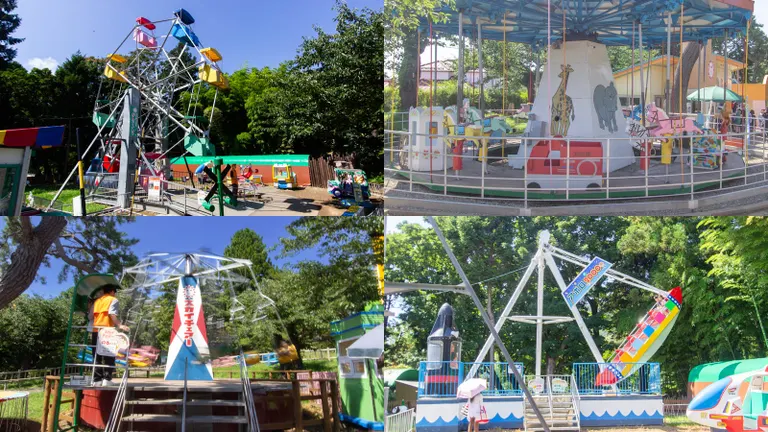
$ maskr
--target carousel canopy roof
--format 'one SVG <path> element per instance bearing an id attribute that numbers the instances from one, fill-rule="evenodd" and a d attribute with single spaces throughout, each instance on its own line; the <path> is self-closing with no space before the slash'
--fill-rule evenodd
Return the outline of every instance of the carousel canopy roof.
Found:
<path id="1" fill-rule="evenodd" d="M 633 22 L 643 24 L 643 41 L 645 45 L 658 45 L 666 41 L 666 20 L 670 11 L 673 25 L 673 40 L 679 40 L 680 17 L 683 16 L 683 39 L 687 41 L 701 41 L 723 35 L 726 29 L 732 32 L 744 32 L 753 12 L 754 5 L 753 0 L 549 0 L 552 41 L 562 39 L 563 19 L 565 14 L 566 40 L 593 39 L 607 45 L 632 45 L 633 33 Z M 433 33 L 458 35 L 459 8 L 463 10 L 463 32 L 466 37 L 476 35 L 477 24 L 482 24 L 482 39 L 503 40 L 505 31 L 507 41 L 527 43 L 536 46 L 547 46 L 548 0 L 455 0 L 457 11 L 445 6 L 438 10 L 448 15 L 448 22 L 432 24 Z M 421 25 L 422 31 L 428 31 L 429 23 L 425 19 Z M 639 36 L 635 30 L 634 40 L 639 41 Z"/>

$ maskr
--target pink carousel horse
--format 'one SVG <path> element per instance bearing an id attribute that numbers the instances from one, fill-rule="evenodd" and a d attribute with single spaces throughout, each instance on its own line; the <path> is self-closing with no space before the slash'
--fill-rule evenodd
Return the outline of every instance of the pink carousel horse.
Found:
<path id="1" fill-rule="evenodd" d="M 684 131 L 688 135 L 702 135 L 702 130 L 694 123 L 693 119 L 687 118 L 670 119 L 664 110 L 656 106 L 654 102 L 647 105 L 646 115 L 648 122 L 647 130 L 650 136 L 657 137 L 675 135 L 683 135 Z"/>

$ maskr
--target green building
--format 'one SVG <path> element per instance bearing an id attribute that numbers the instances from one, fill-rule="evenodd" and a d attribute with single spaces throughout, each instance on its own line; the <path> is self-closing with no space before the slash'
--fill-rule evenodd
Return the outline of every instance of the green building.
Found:
<path id="1" fill-rule="evenodd" d="M 383 430 L 384 410 L 384 390 L 383 375 L 378 363 L 381 354 L 376 355 L 374 350 L 369 350 L 371 357 L 356 357 L 350 356 L 348 350 L 354 343 L 358 342 L 357 348 L 361 343 L 371 343 L 362 337 L 369 333 L 369 337 L 381 334 L 380 344 L 383 351 L 383 333 L 384 311 L 383 305 L 377 303 L 369 306 L 365 311 L 354 314 L 346 318 L 331 323 L 331 334 L 336 342 L 338 361 L 338 377 L 342 407 L 341 420 L 353 424 L 359 427 L 370 430 Z M 356 350 L 360 352 L 365 350 Z"/>

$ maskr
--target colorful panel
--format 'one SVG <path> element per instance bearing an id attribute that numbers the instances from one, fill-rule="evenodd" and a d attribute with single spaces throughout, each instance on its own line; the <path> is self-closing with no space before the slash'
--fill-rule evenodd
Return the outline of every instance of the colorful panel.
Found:
<path id="1" fill-rule="evenodd" d="M 5 131 L 5 136 L 2 144 L 7 147 L 29 147 L 34 146 L 38 131 L 38 128 L 23 128 L 21 129 L 11 129 Z"/>
<path id="2" fill-rule="evenodd" d="M 654 330 L 655 329 L 649 326 L 646 326 L 643 331 L 646 336 L 650 337 Z"/>
<path id="3" fill-rule="evenodd" d="M 671 311 L 678 307 L 676 305 L 672 300 L 668 300 L 665 306 L 667 307 L 667 309 Z"/>
<path id="4" fill-rule="evenodd" d="M 118 63 L 126 63 L 127 59 L 123 56 L 115 53 L 116 54 L 111 54 L 107 56 L 107 60 L 114 61 Z"/>
<path id="5" fill-rule="evenodd" d="M 171 34 L 180 41 L 189 45 L 197 46 L 201 45 L 199 40 L 196 35 L 191 29 L 187 27 L 182 24 L 177 23 L 172 27 Z"/>
<path id="6" fill-rule="evenodd" d="M 6 133 L 6 131 L 4 130 L 0 130 L 0 145 L 2 145 L 4 144 L 4 140 Z"/>
<path id="7" fill-rule="evenodd" d="M 38 128 L 38 132 L 35 144 L 35 148 L 47 147 L 45 148 L 61 146 L 63 141 L 64 126 L 50 126 L 48 127 L 42 127 Z"/>

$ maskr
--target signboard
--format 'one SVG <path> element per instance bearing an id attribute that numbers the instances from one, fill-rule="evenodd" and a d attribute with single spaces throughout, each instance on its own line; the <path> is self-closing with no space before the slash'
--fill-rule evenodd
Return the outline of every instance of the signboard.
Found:
<path id="1" fill-rule="evenodd" d="M 100 329 L 98 333 L 98 341 L 96 350 L 96 354 L 99 355 L 112 357 L 116 357 L 119 351 L 128 348 L 129 344 L 129 337 L 123 333 L 120 333 L 117 329 L 109 327 Z"/>
<path id="2" fill-rule="evenodd" d="M 596 256 L 570 284 L 562 293 L 570 308 L 576 305 L 584 296 L 610 268 L 612 264 Z"/>
<path id="3" fill-rule="evenodd" d="M 165 380 L 184 380 L 186 367 L 187 380 L 212 380 L 213 378 L 207 334 L 200 289 L 197 279 L 191 276 L 185 276 L 180 279 L 172 328 L 165 373 Z"/>
<path id="4" fill-rule="evenodd" d="M 161 201 L 161 188 L 162 182 L 160 177 L 149 177 L 148 186 L 149 184 L 148 191 L 148 199 L 154 201 Z"/>

